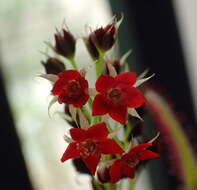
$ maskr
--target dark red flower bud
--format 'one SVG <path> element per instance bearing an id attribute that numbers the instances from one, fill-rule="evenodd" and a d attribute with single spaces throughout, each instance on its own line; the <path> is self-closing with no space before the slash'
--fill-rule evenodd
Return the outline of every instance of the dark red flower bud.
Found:
<path id="1" fill-rule="evenodd" d="M 96 47 L 92 41 L 91 37 L 89 36 L 88 38 L 84 38 L 84 41 L 87 49 L 89 53 L 93 60 L 97 60 L 99 57 L 99 53 Z"/>
<path id="2" fill-rule="evenodd" d="M 111 61 L 109 60 L 105 60 L 107 66 L 108 61 L 111 65 L 112 63 L 112 65 L 115 69 L 118 75 L 119 73 L 120 75 L 121 67 L 122 66 L 120 61 L 118 60 Z M 109 73 L 109 69 L 106 65 L 106 74 L 109 75 L 110 71 Z"/>
<path id="3" fill-rule="evenodd" d="M 48 58 L 45 62 L 43 61 L 41 62 L 44 67 L 47 74 L 54 74 L 56 75 L 61 72 L 65 71 L 66 68 L 63 62 L 56 58 Z"/>
<path id="4" fill-rule="evenodd" d="M 72 34 L 64 29 L 62 29 L 62 32 L 57 32 L 55 35 L 55 48 L 54 48 L 57 53 L 67 58 L 72 58 L 74 56 L 75 52 L 75 47 L 76 41 Z"/>
<path id="5" fill-rule="evenodd" d="M 108 166 L 104 166 L 106 167 L 100 167 L 97 172 L 97 174 L 98 178 L 101 183 L 106 183 L 110 182 L 110 178 L 109 169 L 111 167 Z"/>
<path id="6" fill-rule="evenodd" d="M 121 62 L 118 60 L 114 60 L 112 63 L 112 64 L 116 70 L 116 71 L 119 75 L 121 68 Z"/>
<path id="7" fill-rule="evenodd" d="M 112 47 L 114 44 L 116 40 L 117 32 L 117 28 L 115 24 L 116 23 L 111 23 L 113 24 L 109 24 L 105 27 L 104 28 L 102 27 L 96 30 L 90 34 L 90 39 L 91 37 L 92 41 L 95 45 L 100 51 L 107 51 L 112 48 Z"/>

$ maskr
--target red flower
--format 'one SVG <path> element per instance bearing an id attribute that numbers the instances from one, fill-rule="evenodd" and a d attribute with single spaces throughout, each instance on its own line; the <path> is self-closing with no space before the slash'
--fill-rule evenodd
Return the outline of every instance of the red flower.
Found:
<path id="1" fill-rule="evenodd" d="M 80 157 L 84 162 L 89 169 L 93 176 L 95 174 L 96 168 L 100 160 L 101 156 L 101 154 L 119 154 L 124 152 L 124 151 L 114 140 L 107 138 L 107 137 L 109 133 L 107 128 L 105 124 L 104 123 L 100 123 L 91 127 L 86 130 L 77 128 L 72 128 L 70 131 L 71 136 L 74 141 L 69 144 L 61 159 L 62 163 L 63 162 L 71 158 L 73 158 Z"/>
<path id="2" fill-rule="evenodd" d="M 104 75 L 100 76 L 98 80 L 96 82 L 96 89 L 99 93 L 96 96 L 93 103 L 93 114 L 94 116 L 99 115 L 103 115 L 108 113 L 113 119 L 121 123 L 125 123 L 125 121 L 127 117 L 127 108 L 136 108 L 140 106 L 145 103 L 145 98 L 141 92 L 137 89 L 131 86 L 136 82 L 136 74 L 133 72 L 125 72 L 125 73 L 118 75 L 115 77 Z"/>
<path id="3" fill-rule="evenodd" d="M 84 105 L 88 100 L 89 97 L 88 92 L 88 84 L 87 80 L 83 77 L 81 75 L 78 71 L 72 70 L 68 70 L 58 74 L 59 79 L 56 82 L 52 90 L 52 94 L 54 95 L 58 95 L 58 101 L 61 105 L 61 103 L 72 104 L 76 107 L 80 107 Z"/>
<path id="4" fill-rule="evenodd" d="M 159 157 L 161 155 L 146 149 L 151 146 L 153 145 L 151 144 L 145 143 L 147 144 L 141 144 L 132 148 L 128 153 L 124 155 L 119 159 L 114 162 L 110 169 L 110 175 L 111 183 L 115 183 L 120 179 L 124 177 L 134 178 L 136 166 L 138 165 L 141 160 L 147 160 Z"/>

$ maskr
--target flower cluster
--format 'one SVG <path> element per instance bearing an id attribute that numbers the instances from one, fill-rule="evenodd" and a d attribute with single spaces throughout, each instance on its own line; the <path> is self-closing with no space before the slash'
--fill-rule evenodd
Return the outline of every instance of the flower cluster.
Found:
<path id="1" fill-rule="evenodd" d="M 69 143 L 61 159 L 62 163 L 68 159 L 79 158 L 82 160 L 93 176 L 97 173 L 98 178 L 102 179 L 100 170 L 104 167 L 110 177 L 105 182 L 115 183 L 125 177 L 134 178 L 135 172 L 143 161 L 159 157 L 158 153 L 154 152 L 149 149 L 152 145 L 152 141 L 145 143 L 139 142 L 131 138 L 127 138 L 132 136 L 132 126 L 128 117 L 134 117 L 141 122 L 142 119 L 135 109 L 147 103 L 143 93 L 137 88 L 143 83 L 153 76 L 144 78 L 145 73 L 138 77 L 135 72 L 121 72 L 121 67 L 124 63 L 128 54 L 124 55 L 120 60 L 110 60 L 106 53 L 115 45 L 119 26 L 122 20 L 118 21 L 114 18 L 112 22 L 106 26 L 93 30 L 90 34 L 83 38 L 88 51 L 95 63 L 97 78 L 95 82 L 95 86 L 91 87 L 86 76 L 87 68 L 79 69 L 75 61 L 75 49 L 76 39 L 69 31 L 63 28 L 62 31 L 58 31 L 54 36 L 55 44 L 50 46 L 58 56 L 50 57 L 41 63 L 45 66 L 46 74 L 39 75 L 49 80 L 53 86 L 51 92 L 53 98 L 50 106 L 56 102 L 65 105 L 66 110 L 64 113 L 69 123 L 73 122 L 76 124 L 70 130 L 70 136 L 65 136 L 65 140 Z M 66 59 L 74 69 L 67 70 L 63 59 Z M 119 137 L 119 130 L 123 131 L 126 139 L 122 140 Z"/>

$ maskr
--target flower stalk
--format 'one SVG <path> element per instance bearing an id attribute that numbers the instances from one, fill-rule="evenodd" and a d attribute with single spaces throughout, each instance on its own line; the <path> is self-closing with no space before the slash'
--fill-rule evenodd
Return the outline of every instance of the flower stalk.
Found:
<path id="1" fill-rule="evenodd" d="M 104 57 L 105 53 L 101 51 L 99 53 L 99 58 L 97 62 L 96 63 L 96 74 L 98 78 L 103 72 L 104 70 Z"/>

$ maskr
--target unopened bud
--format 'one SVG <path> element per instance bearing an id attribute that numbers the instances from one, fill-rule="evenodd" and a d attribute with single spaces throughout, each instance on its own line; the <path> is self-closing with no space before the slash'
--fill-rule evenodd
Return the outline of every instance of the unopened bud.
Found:
<path id="1" fill-rule="evenodd" d="M 56 58 L 51 58 L 47 59 L 44 63 L 44 61 L 41 62 L 44 67 L 47 74 L 54 74 L 56 75 L 61 72 L 65 71 L 66 68 L 63 62 Z"/>
<path id="2" fill-rule="evenodd" d="M 114 67 L 117 73 L 119 74 L 121 69 L 121 62 L 118 60 L 114 60 L 112 63 L 112 64 Z"/>
<path id="3" fill-rule="evenodd" d="M 114 44 L 116 40 L 117 32 L 117 27 L 116 29 L 115 23 L 111 24 L 110 24 L 103 28 L 103 27 L 100 28 L 96 30 L 90 34 L 90 37 L 92 41 L 97 48 L 98 50 L 103 51 L 107 51 L 112 48 L 112 47 Z"/>
<path id="4" fill-rule="evenodd" d="M 72 34 L 68 31 L 64 29 L 62 29 L 62 32 L 57 32 L 55 35 L 55 45 L 54 49 L 56 52 L 57 53 L 69 59 L 74 57 L 75 51 L 75 49 L 76 41 Z"/>
<path id="5" fill-rule="evenodd" d="M 101 183 L 108 183 L 110 181 L 109 166 L 103 166 L 105 167 L 100 167 L 97 172 L 97 174 L 98 178 Z"/>
<path id="6" fill-rule="evenodd" d="M 90 55 L 93 60 L 97 60 L 99 57 L 99 53 L 96 47 L 92 41 L 91 37 L 89 36 L 88 38 L 84 38 L 84 41 L 87 49 Z"/>
<path id="7" fill-rule="evenodd" d="M 119 60 L 115 60 L 111 61 L 110 60 L 106 60 L 106 65 L 108 64 L 111 64 L 115 70 L 117 74 L 120 74 L 121 68 L 121 64 Z M 106 66 L 106 73 L 109 74 L 110 72 L 109 73 L 109 68 Z M 107 63 L 108 62 L 110 63 Z"/>

